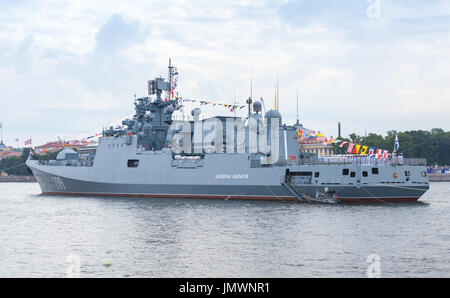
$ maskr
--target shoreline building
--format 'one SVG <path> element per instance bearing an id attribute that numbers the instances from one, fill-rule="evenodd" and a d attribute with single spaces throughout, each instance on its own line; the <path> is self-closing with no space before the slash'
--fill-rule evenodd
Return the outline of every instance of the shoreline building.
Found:
<path id="1" fill-rule="evenodd" d="M 307 140 L 300 140 L 299 142 L 301 150 L 308 153 L 312 153 L 316 155 L 318 157 L 330 156 L 335 154 L 334 149 L 332 145 L 327 143 L 328 141 L 326 137 L 322 136 L 317 136 L 319 137 L 316 137 L 311 140 L 305 141 Z M 334 137 L 330 137 L 331 140 Z M 320 131 L 318 134 L 320 135 Z"/>

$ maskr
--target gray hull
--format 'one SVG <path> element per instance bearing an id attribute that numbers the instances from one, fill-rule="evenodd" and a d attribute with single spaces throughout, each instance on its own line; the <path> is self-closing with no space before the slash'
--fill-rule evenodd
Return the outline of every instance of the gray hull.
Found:
<path id="1" fill-rule="evenodd" d="M 136 197 L 171 198 L 185 198 L 239 200 L 251 200 L 298 201 L 298 197 L 282 184 L 269 186 L 255 185 L 205 185 L 195 184 L 191 185 L 173 184 L 134 184 L 112 183 L 83 181 L 50 174 L 40 170 L 32 168 L 44 194 L 73 195 L 85 196 Z M 413 186 L 379 185 L 369 186 L 342 186 L 328 187 L 330 191 L 334 191 L 341 202 L 364 203 L 403 202 L 417 201 L 428 189 L 428 185 Z M 301 192 L 312 197 L 325 188 L 318 186 L 301 186 Z"/>

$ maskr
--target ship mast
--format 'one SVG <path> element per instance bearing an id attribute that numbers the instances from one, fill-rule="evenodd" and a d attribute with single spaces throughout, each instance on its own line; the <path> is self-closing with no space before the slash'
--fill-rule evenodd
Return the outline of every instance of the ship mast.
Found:
<path id="1" fill-rule="evenodd" d="M 169 86 L 169 91 L 168 100 L 170 101 L 172 96 L 172 92 L 174 88 L 173 87 L 173 80 L 176 75 L 178 75 L 178 73 L 175 67 L 171 65 L 171 58 L 169 58 L 168 74 Z"/>
<path id="2" fill-rule="evenodd" d="M 173 68 L 171 64 L 171 58 L 169 58 L 168 74 L 169 82 L 169 93 L 168 98 L 169 102 L 171 100 L 172 86 L 172 72 Z"/>
<path id="3" fill-rule="evenodd" d="M 279 108 L 279 87 L 278 72 L 278 67 L 277 70 L 277 75 L 276 90 L 276 94 L 277 102 L 276 109 L 278 112 Z"/>
<path id="4" fill-rule="evenodd" d="M 0 145 L 3 145 L 3 126 L 1 121 L 0 123 L 0 128 L 1 132 L 0 139 Z"/>
<path id="5" fill-rule="evenodd" d="M 252 84 L 252 78 L 253 80 L 252 73 L 253 69 L 251 67 L 251 72 L 250 89 L 250 96 L 248 100 L 246 102 L 248 105 L 248 115 L 250 116 L 252 112 L 251 106 L 252 102 L 252 93 L 253 89 Z"/>
<path id="6" fill-rule="evenodd" d="M 296 120 L 296 124 L 299 124 L 299 93 L 297 88 L 297 101 L 296 99 L 297 105 L 297 109 Z"/>

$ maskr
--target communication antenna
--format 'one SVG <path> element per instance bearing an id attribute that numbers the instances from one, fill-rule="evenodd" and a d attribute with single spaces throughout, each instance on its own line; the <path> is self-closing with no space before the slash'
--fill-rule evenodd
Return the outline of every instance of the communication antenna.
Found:
<path id="1" fill-rule="evenodd" d="M 170 102 L 171 98 L 173 89 L 174 91 L 173 85 L 173 81 L 174 77 L 178 75 L 177 69 L 173 66 L 171 64 L 171 58 L 169 58 L 168 75 L 169 83 L 168 94 L 169 92 L 168 99 Z"/>
<path id="2" fill-rule="evenodd" d="M 276 88 L 277 98 L 277 105 L 276 109 L 278 112 L 279 106 L 279 86 L 278 71 L 278 67 L 277 70 L 277 81 L 276 85 L 277 84 Z"/>
<path id="3" fill-rule="evenodd" d="M 252 95 L 253 89 L 252 85 L 253 77 L 253 64 L 251 67 L 251 73 L 250 88 L 250 97 L 252 100 Z"/>
<path id="4" fill-rule="evenodd" d="M 274 110 L 277 110 L 277 87 L 275 82 L 274 91 L 275 89 L 274 96 Z"/>
<path id="5" fill-rule="evenodd" d="M 252 112 L 252 106 L 251 108 L 253 100 L 252 99 L 252 78 L 253 80 L 252 74 L 252 70 L 253 72 L 252 67 L 254 66 L 251 66 L 251 72 L 250 89 L 250 96 L 246 102 L 248 105 L 248 115 L 250 116 Z"/>
<path id="6" fill-rule="evenodd" d="M 1 121 L 0 123 L 0 132 L 1 130 L 0 139 L 0 144 L 3 144 L 3 125 Z"/>
<path id="7" fill-rule="evenodd" d="M 296 119 L 296 123 L 299 124 L 299 92 L 297 88 L 297 101 L 296 99 L 297 105 L 297 110 Z"/>
<path id="8" fill-rule="evenodd" d="M 233 104 L 236 105 L 236 82 L 234 82 L 234 99 Z M 234 115 L 235 118 L 236 116 L 236 109 L 233 109 Z"/>
<path id="9" fill-rule="evenodd" d="M 262 96 L 260 99 L 263 105 L 264 113 L 265 115 L 266 111 L 265 103 Z"/>

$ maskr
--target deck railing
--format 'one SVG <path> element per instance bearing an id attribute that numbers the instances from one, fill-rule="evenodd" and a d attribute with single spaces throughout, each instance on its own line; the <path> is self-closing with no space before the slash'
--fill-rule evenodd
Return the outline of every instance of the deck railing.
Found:
<path id="1" fill-rule="evenodd" d="M 399 165 L 420 166 L 426 166 L 426 159 L 420 158 L 404 158 L 380 159 L 364 157 L 331 157 L 329 158 L 325 157 L 320 158 L 310 158 L 295 160 L 283 160 L 276 163 L 275 165 L 279 166 L 290 165 L 354 165 L 381 166 L 395 166 Z"/>

